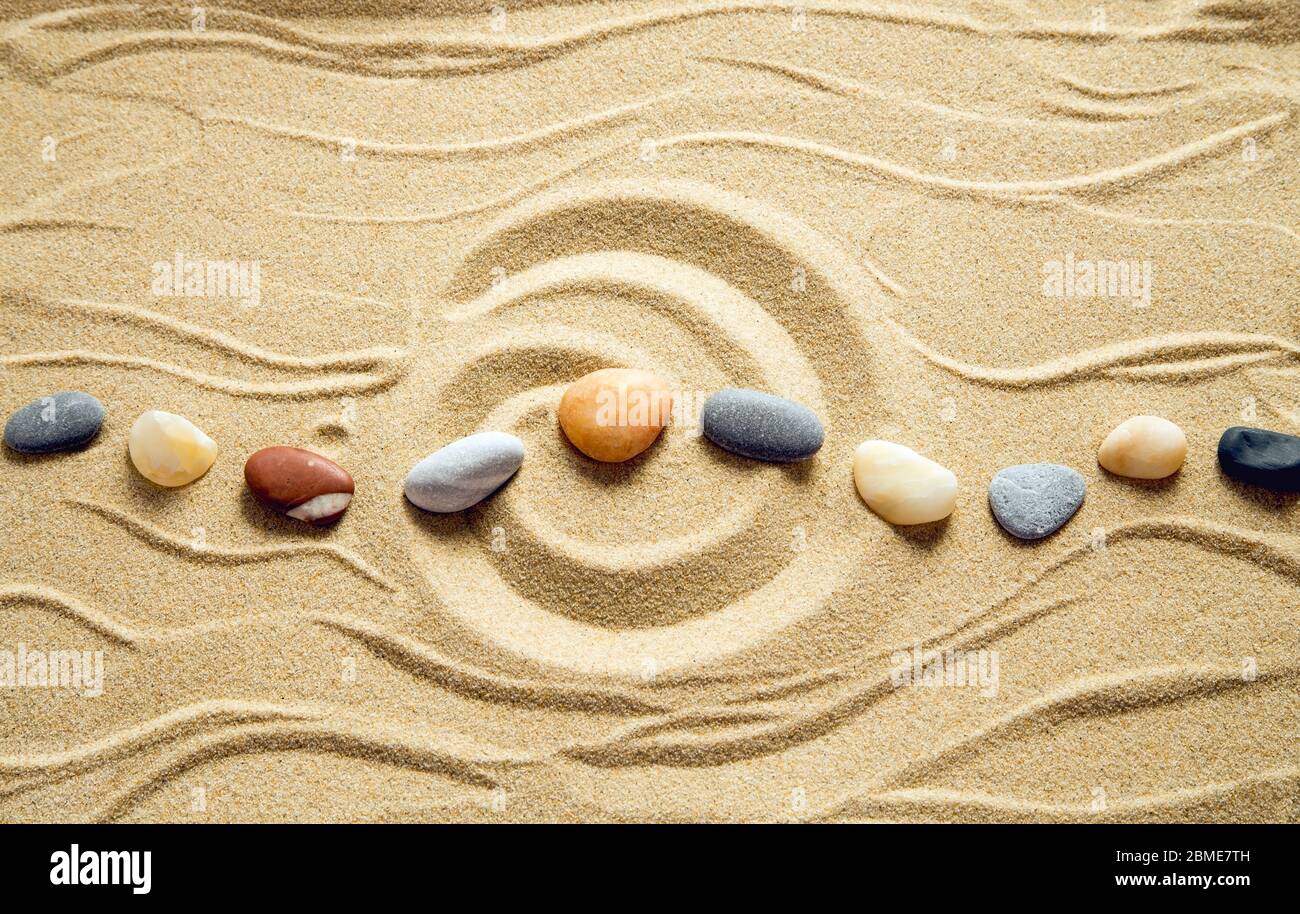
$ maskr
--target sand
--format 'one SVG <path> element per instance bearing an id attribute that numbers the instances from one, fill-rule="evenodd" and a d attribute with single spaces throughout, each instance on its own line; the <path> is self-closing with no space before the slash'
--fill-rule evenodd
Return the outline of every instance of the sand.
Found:
<path id="1" fill-rule="evenodd" d="M 66 650 L 103 659 L 102 689 L 34 683 L 0 690 L 0 820 L 155 821 L 1297 821 L 1300 535 L 1296 500 L 1234 485 L 1214 463 L 1221 430 L 1240 423 L 1299 433 L 1300 17 L 1289 0 L 1108 4 L 1099 23 L 1090 3 L 507 3 L 447 3 L 440 18 L 381 0 L 342 6 L 286 2 L 208 7 L 200 31 L 184 11 L 7 2 L 0 46 L 0 405 L 5 413 L 60 388 L 90 391 L 109 409 L 100 439 L 85 452 L 38 459 L 5 453 L 0 471 L 0 653 Z M 627 465 L 596 465 L 564 442 L 553 413 L 567 382 L 606 365 L 648 368 L 666 377 L 687 407 L 654 447 Z M 793 396 L 823 417 L 827 444 L 804 466 L 758 465 L 713 448 L 691 420 L 706 394 L 729 385 Z M 524 468 L 498 495 L 461 515 L 430 516 L 403 501 L 400 482 L 413 463 L 456 437 L 492 428 L 521 436 Z M 958 510 L 934 526 L 892 528 L 855 495 L 850 455 L 866 437 L 905 443 L 957 473 Z M 339 461 L 355 476 L 357 496 L 338 527 L 320 532 L 261 508 L 242 485 L 243 460 L 269 445 L 305 446 Z M 1089 487 L 1081 512 L 1053 538 L 1026 545 L 1000 531 L 986 505 L 987 482 L 1002 466 L 1039 460 L 1077 467 Z M 131 469 L 125 442 L 132 420 L 151 407 L 187 415 L 221 447 L 212 471 L 186 489 L 161 490 Z M 1096 466 L 1096 446 L 1118 422 L 1143 412 L 1175 420 L 1191 443 L 1185 469 L 1163 483 L 1125 481 Z M 177 255 L 242 267 L 250 286 L 159 295 Z M 1134 264 L 1127 294 L 1080 296 L 1084 261 Z M 914 653 L 937 651 L 949 680 L 909 685 Z M 986 677 L 958 685 L 959 660 Z"/>

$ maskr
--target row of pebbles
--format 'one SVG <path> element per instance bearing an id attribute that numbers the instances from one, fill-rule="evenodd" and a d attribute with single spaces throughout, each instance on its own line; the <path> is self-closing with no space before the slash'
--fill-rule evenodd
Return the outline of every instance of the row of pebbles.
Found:
<path id="1" fill-rule="evenodd" d="M 573 446 L 593 460 L 615 463 L 631 459 L 651 446 L 671 419 L 673 400 L 669 387 L 653 373 L 635 369 L 600 369 L 577 380 L 564 392 L 558 411 L 559 425 Z M 794 401 L 754 390 L 731 388 L 712 394 L 701 410 L 702 434 L 717 446 L 747 459 L 783 463 L 807 460 L 819 451 L 825 439 L 821 421 L 810 409 Z M 959 483 L 951 470 L 903 445 L 881 439 L 860 443 L 852 458 L 856 490 L 873 511 L 892 524 L 913 525 L 943 520 L 955 509 Z M 512 434 L 490 430 L 458 439 L 418 462 L 405 477 L 405 497 L 422 510 L 441 513 L 461 511 L 487 498 L 517 472 L 524 459 L 524 443 Z M 356 490 L 351 475 L 334 461 L 299 447 L 275 446 L 255 452 L 245 463 L 245 482 L 261 503 L 318 527 L 332 524 L 344 514 Z M 1069 467 L 1050 462 L 1008 466 L 994 476 L 987 491 L 992 514 L 1006 531 L 1025 540 L 1040 539 L 1063 527 L 1082 505 L 1086 489 L 1083 475 Z M 181 487 L 203 476 L 217 458 L 217 444 L 184 416 L 152 409 L 138 416 L 127 443 L 132 464 L 144 477 L 163 487 Z M 23 454 L 44 454 L 86 448 L 97 436 L 107 413 L 98 399 L 84 392 L 70 391 L 43 397 L 12 413 L 5 426 L 5 445 Z M 1098 451 L 1098 464 L 1115 475 L 1150 480 L 1170 477 L 1182 467 L 1187 455 L 1187 437 L 1177 425 L 1163 417 L 1142 415 L 1125 420 L 1104 439 Z M 1284 492 L 1300 492 L 1300 437 L 1260 428 L 1234 427 L 1224 431 L 1218 446 L 1219 465 L 1228 476 L 1246 484 Z"/>

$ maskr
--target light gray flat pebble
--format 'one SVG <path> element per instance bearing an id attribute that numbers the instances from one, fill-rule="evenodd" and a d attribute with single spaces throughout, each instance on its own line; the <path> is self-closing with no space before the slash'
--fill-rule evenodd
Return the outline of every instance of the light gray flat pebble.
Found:
<path id="1" fill-rule="evenodd" d="M 478 503 L 503 485 L 521 466 L 524 455 L 524 443 L 515 436 L 500 432 L 482 432 L 458 439 L 417 463 L 407 475 L 404 485 L 405 497 L 418 507 L 427 511 L 442 513 L 457 512 Z"/>
<path id="2" fill-rule="evenodd" d="M 1040 539 L 1060 529 L 1076 512 L 1084 500 L 1086 485 L 1081 474 L 1067 466 L 1045 463 L 1009 466 L 996 474 L 989 485 L 989 503 L 995 518 L 1007 532 L 1019 538 L 1029 540 Z"/>
<path id="3" fill-rule="evenodd" d="M 793 401 L 754 390 L 731 388 L 719 391 L 708 398 L 701 411 L 702 432 L 709 440 L 726 450 L 751 459 L 776 462 L 794 462 L 812 457 L 820 448 L 824 440 L 824 432 L 821 421 L 811 410 Z"/>
<path id="4" fill-rule="evenodd" d="M 4 441 L 13 450 L 28 454 L 42 454 L 77 449 L 87 446 L 99 432 L 105 417 L 104 407 L 96 398 L 83 392 L 66 391 L 37 399 L 11 415 L 5 426 Z"/>

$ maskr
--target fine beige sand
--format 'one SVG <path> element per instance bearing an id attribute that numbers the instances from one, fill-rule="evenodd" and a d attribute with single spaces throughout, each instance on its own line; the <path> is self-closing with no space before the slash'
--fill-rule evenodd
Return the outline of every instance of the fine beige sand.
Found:
<path id="1" fill-rule="evenodd" d="M 1216 467 L 1215 443 L 1232 424 L 1300 433 L 1300 7 L 1291 0 L 966 3 L 786 2 L 447 2 L 436 17 L 412 3 L 251 2 L 204 10 L 11 2 L 0 4 L 0 409 L 66 388 L 94 393 L 109 410 L 100 439 L 75 455 L 0 458 L 0 650 L 103 652 L 102 695 L 57 685 L 0 688 L 0 820 L 1293 821 L 1300 817 L 1300 512 L 1294 499 L 1235 486 Z M 686 408 L 656 445 L 626 465 L 596 465 L 566 444 L 553 413 L 568 382 L 606 365 L 648 368 L 667 378 Z M 798 399 L 824 418 L 827 444 L 809 464 L 784 468 L 737 459 L 699 438 L 693 418 L 710 391 L 745 385 Z M 403 501 L 401 481 L 414 462 L 457 437 L 489 428 L 516 433 L 528 447 L 522 471 L 496 496 L 461 515 L 429 516 Z M 852 488 L 851 453 L 867 437 L 901 442 L 953 469 L 962 485 L 956 512 L 941 524 L 895 529 L 870 512 Z M 338 527 L 320 532 L 262 509 L 243 487 L 243 460 L 269 445 L 298 445 L 335 458 L 355 475 L 357 496 Z M 1029 545 L 1003 534 L 986 507 L 987 482 L 1002 466 L 1039 460 L 1072 465 L 1088 480 L 1086 504 L 1058 535 Z M 152 407 L 186 415 L 219 443 L 217 464 L 192 486 L 164 491 L 133 471 L 125 442 L 135 416 Z M 1185 469 L 1157 484 L 1115 478 L 1096 466 L 1096 447 L 1116 423 L 1141 412 L 1169 417 L 1190 439 Z M 158 272 L 177 257 L 258 265 L 257 295 L 155 295 Z M 996 687 L 895 685 L 896 651 L 997 658 Z M 1150 295 L 1051 295 L 1052 263 L 1137 262 Z"/>

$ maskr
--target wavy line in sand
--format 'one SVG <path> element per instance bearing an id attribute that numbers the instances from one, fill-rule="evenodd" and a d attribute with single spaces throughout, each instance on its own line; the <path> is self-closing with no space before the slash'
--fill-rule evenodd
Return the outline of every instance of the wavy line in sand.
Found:
<path id="1" fill-rule="evenodd" d="M 521 204 L 487 227 L 446 284 L 445 293 L 459 304 L 481 295 L 487 284 L 485 263 L 499 264 L 504 253 L 520 244 L 515 240 L 523 229 L 557 219 L 566 220 L 580 214 L 587 221 L 610 221 L 609 212 L 625 206 L 650 211 L 647 217 L 671 214 L 681 226 L 702 219 L 714 220 L 756 237 L 753 243 L 762 245 L 808 271 L 810 287 L 815 277 L 838 304 L 862 320 L 864 332 L 873 330 L 874 302 L 863 303 L 862 289 L 872 276 L 890 291 L 906 291 L 871 263 L 845 256 L 836 246 L 801 223 L 746 198 L 704 183 L 676 180 L 610 180 L 590 188 L 561 190 Z M 615 239 L 601 239 L 599 250 L 620 249 L 667 256 L 661 239 L 640 239 L 625 231 Z M 741 276 L 722 275 L 724 279 L 744 291 L 761 284 L 760 277 L 748 274 Z M 686 252 L 671 250 L 671 258 L 718 274 L 713 263 L 686 256 Z M 559 251 L 546 251 L 548 257 L 586 252 L 566 245 Z M 566 224 L 563 230 L 582 236 L 583 243 L 590 243 L 586 229 L 580 233 Z M 660 232 L 683 232 L 677 225 Z M 698 242 L 690 254 L 700 254 Z"/>
<path id="2" fill-rule="evenodd" d="M 767 384 L 784 389 L 814 410 L 823 409 L 821 386 L 812 369 L 786 331 L 760 305 L 725 280 L 705 270 L 658 255 L 624 251 L 605 251 L 554 258 L 508 277 L 475 300 L 445 314 L 446 319 L 453 322 L 475 320 L 532 299 L 590 289 L 618 291 L 652 309 L 666 312 L 682 329 L 719 335 L 750 356 L 766 356 L 759 364 Z"/>
<path id="3" fill-rule="evenodd" d="M 195 733 L 257 722 L 323 718 L 324 711 L 311 706 L 289 706 L 270 703 L 227 700 L 208 700 L 178 708 L 133 727 L 121 730 L 89 743 L 66 750 L 47 753 L 26 753 L 0 757 L 0 776 L 5 779 L 0 795 L 9 795 L 89 771 L 164 743 L 175 742 Z"/>
<path id="4" fill-rule="evenodd" d="M 30 584 L 8 584 L 0 586 L 0 602 L 11 601 L 35 603 L 67 617 L 123 646 L 134 647 L 142 636 L 138 630 L 49 587 Z"/>
<path id="5" fill-rule="evenodd" d="M 1257 531 L 1213 522 L 1193 517 L 1172 516 L 1161 518 L 1146 518 L 1105 527 L 1107 545 L 1132 540 L 1157 539 L 1184 543 L 1254 564 L 1274 574 L 1300 582 L 1300 540 L 1267 535 Z M 1081 559 L 1099 555 L 1090 541 L 1068 547 L 1035 571 L 1033 581 L 1019 586 L 1016 590 L 990 607 L 970 613 L 945 632 L 928 635 L 922 640 L 926 643 L 977 633 L 982 637 L 988 633 L 972 627 L 984 622 L 1048 574 Z M 999 628 L 1007 621 L 1017 628 L 1042 613 L 1029 609 L 1003 619 L 994 619 L 992 624 Z M 912 646 L 908 643 L 896 645 L 886 650 L 872 652 L 871 657 L 883 657 Z M 1072 601 L 1061 601 L 1044 609 L 1054 611 Z"/>
<path id="6" fill-rule="evenodd" d="M 1211 155 L 1245 136 L 1268 133 L 1290 119 L 1290 112 L 1282 111 L 1223 130 L 1198 140 L 1128 164 L 1091 173 L 1044 180 L 1006 181 L 971 181 L 923 172 L 883 159 L 802 138 L 747 131 L 715 131 L 676 135 L 653 140 L 657 149 L 682 145 L 745 145 L 796 153 L 835 162 L 937 192 L 993 198 L 1032 199 L 1051 194 L 1103 192 L 1116 187 L 1127 187 L 1191 161 Z"/>
<path id="7" fill-rule="evenodd" d="M 1017 117 L 988 114 L 917 99 L 884 90 L 865 82 L 814 69 L 755 58 L 719 56 L 700 56 L 693 59 L 703 62 L 773 74 L 818 90 L 849 98 L 867 98 L 898 103 L 903 106 L 920 109 L 944 117 L 989 124 L 1022 128 L 1028 126 L 1059 129 L 1059 122 L 1042 120 L 1025 116 Z"/>
<path id="8" fill-rule="evenodd" d="M 918 638 L 883 649 L 873 649 L 856 658 L 849 658 L 822 672 L 828 682 L 852 681 L 850 692 L 812 709 L 804 700 L 777 724 L 755 732 L 736 735 L 717 733 L 709 740 L 658 741 L 643 739 L 642 724 L 633 724 L 600 741 L 574 745 L 565 752 L 571 758 L 603 767 L 655 764 L 679 766 L 715 766 L 776 753 L 824 735 L 896 692 L 884 660 L 896 652 L 910 650 Z M 1258 532 L 1191 518 L 1148 518 L 1106 528 L 1108 545 L 1131 539 L 1161 539 L 1184 542 L 1257 565 L 1283 577 L 1300 582 L 1300 545 L 1293 540 L 1266 537 Z M 1075 602 L 1073 597 L 1021 608 L 1006 616 L 998 613 L 1047 574 L 1080 559 L 1097 555 L 1089 542 L 1064 550 L 1034 574 L 1033 584 L 1024 584 L 990 606 L 976 611 L 943 630 L 928 633 L 919 639 L 937 650 L 982 648 Z M 782 683 L 778 681 L 732 696 L 726 705 L 767 704 Z M 803 682 L 811 675 L 806 671 L 785 681 L 795 685 Z M 672 727 L 661 727 L 655 732 L 667 732 Z"/>
<path id="9" fill-rule="evenodd" d="M 155 172 L 186 161 L 189 155 L 182 155 L 143 165 L 112 168 L 88 178 L 66 182 L 10 211 L 0 214 L 0 233 L 18 232 L 32 229 L 37 226 L 64 227 L 84 223 L 89 227 L 108 228 L 111 224 L 114 231 L 133 231 L 132 227 L 70 217 L 53 216 L 43 211 L 73 194 L 83 191 L 111 186 L 123 180 Z"/>
<path id="10" fill-rule="evenodd" d="M 379 214 L 353 213 L 321 213 L 290 209 L 273 205 L 269 208 L 280 214 L 308 221 L 371 225 L 404 224 L 438 224 L 502 208 L 525 198 L 616 154 L 627 151 L 625 146 L 615 146 L 546 176 L 483 202 L 433 213 Z"/>
<path id="11" fill-rule="evenodd" d="M 409 350 L 396 347 L 379 347 L 311 356 L 299 356 L 276 352 L 245 341 L 224 331 L 183 320 L 138 306 L 103 302 L 78 298 L 34 299 L 37 304 L 104 316 L 137 324 L 210 349 L 226 353 L 242 360 L 274 368 L 302 370 L 369 368 L 404 361 L 409 355 Z"/>
<path id="12" fill-rule="evenodd" d="M 972 382 L 997 387 L 1024 388 L 1103 377 L 1132 377 L 1189 379 L 1223 373 L 1260 361 L 1279 358 L 1300 359 L 1300 345 L 1278 337 L 1217 331 L 1174 334 L 1115 343 L 1030 366 L 1017 368 L 998 368 L 964 363 L 944 355 L 918 339 L 902 326 L 887 317 L 884 322 L 910 347 L 932 364 Z"/>
<path id="13" fill-rule="evenodd" d="M 731 727 L 725 736 L 713 731 L 701 740 L 694 731 L 692 717 L 714 713 L 708 708 L 679 713 L 661 721 L 628 724 L 602 740 L 572 744 L 561 751 L 564 756 L 596 767 L 613 768 L 658 765 L 677 767 L 715 767 L 774 754 L 826 735 L 873 705 L 898 693 L 888 674 L 821 709 L 795 717 L 769 714 L 770 723 L 762 717 L 739 717 L 736 722 L 769 724 L 750 728 Z M 1110 715 L 1116 710 L 1165 704 L 1275 678 L 1295 680 L 1298 670 L 1289 667 L 1247 683 L 1236 667 L 1206 672 L 1206 668 L 1160 668 L 1100 676 L 1074 682 L 917 762 L 911 763 L 895 776 L 882 782 L 882 786 L 898 786 L 916 781 L 948 759 L 958 759 L 980 743 L 1040 727 L 1051 727 L 1069 719 Z M 994 641 L 1004 633 L 1050 613 L 1065 601 L 1027 613 L 958 643 L 956 649 L 967 649 Z M 673 736 L 670 740 L 655 740 L 661 734 Z"/>
<path id="14" fill-rule="evenodd" d="M 1146 518 L 1106 527 L 1107 544 L 1113 544 L 1129 540 L 1158 539 L 1185 543 L 1255 564 L 1273 573 L 1300 581 L 1300 541 L 1290 538 L 1271 537 L 1256 531 L 1189 517 Z M 973 611 L 949 627 L 929 633 L 920 639 L 923 643 L 962 647 L 977 647 L 987 643 L 991 637 L 1010 632 L 1073 603 L 1075 598 L 1066 598 L 1041 606 L 1030 606 L 1003 617 L 997 614 L 1049 574 L 1080 559 L 1096 557 L 1097 553 L 1089 542 L 1072 546 L 1060 552 L 1034 571 L 1033 578 L 988 607 Z M 898 651 L 911 650 L 916 638 L 840 660 L 835 667 L 822 671 L 822 675 L 842 680 L 868 663 L 881 661 Z M 800 683 L 812 674 L 805 671 L 792 678 L 731 698 L 730 703 L 767 700 L 766 690 L 779 687 L 785 682 Z M 965 639 L 959 644 L 948 643 L 957 638 Z"/>
<path id="15" fill-rule="evenodd" d="M 365 723 L 310 722 L 287 724 L 252 725 L 239 732 L 207 734 L 168 754 L 129 781 L 129 785 L 101 807 L 92 819 L 99 822 L 117 821 L 135 807 L 185 773 L 201 765 L 240 756 L 280 752 L 301 751 L 365 760 L 370 763 L 435 774 L 468 786 L 491 789 L 502 785 L 497 772 L 535 763 L 533 758 L 497 751 L 484 752 L 480 747 L 447 749 L 428 738 L 422 740 L 404 728 L 381 728 Z"/>
<path id="16" fill-rule="evenodd" d="M 90 511 L 123 528 L 151 546 L 178 554 L 190 560 L 223 564 L 240 564 L 265 562 L 298 556 L 323 556 L 329 558 L 373 584 L 389 592 L 396 592 L 398 588 L 368 563 L 346 547 L 331 543 L 295 543 L 245 547 L 221 546 L 210 543 L 201 546 L 156 527 L 117 508 L 91 501 L 78 499 L 65 499 L 67 504 Z"/>
<path id="17" fill-rule="evenodd" d="M 1040 104 L 1043 109 L 1066 119 L 1082 121 L 1081 125 L 1104 125 L 1108 123 L 1152 119 L 1182 112 L 1194 106 L 1221 99 L 1237 99 L 1244 95 L 1264 93 L 1290 100 L 1295 100 L 1296 92 L 1274 84 L 1261 83 L 1256 85 L 1203 91 L 1191 96 L 1180 97 L 1165 103 L 1137 100 L 1129 104 L 1118 101 L 1108 101 L 1090 98 L 1081 99 L 1058 97 L 1044 99 Z"/>
<path id="18" fill-rule="evenodd" d="M 58 613 L 133 650 L 151 643 L 164 644 L 255 625 L 294 625 L 309 624 L 322 626 L 365 646 L 386 663 L 461 696 L 496 704 L 638 715 L 667 712 L 667 705 L 631 691 L 610 687 L 510 677 L 480 669 L 446 657 L 431 646 L 383 628 L 368 620 L 338 613 L 260 614 L 213 620 L 173 628 L 144 630 L 127 624 L 50 587 L 31 584 L 0 585 L 0 602 L 29 602 Z"/>
<path id="19" fill-rule="evenodd" d="M 284 382 L 257 382 L 204 373 L 147 357 L 80 349 L 0 355 L 0 365 L 18 366 L 51 366 L 101 365 L 131 369 L 146 369 L 163 373 L 205 388 L 236 396 L 306 399 L 379 390 L 389 387 L 398 379 L 394 375 L 347 374 L 325 379 Z"/>
<path id="20" fill-rule="evenodd" d="M 1295 427 L 1300 429 L 1300 366 L 1292 368 L 1276 367 L 1268 367 L 1252 370 L 1249 374 L 1252 386 L 1258 393 L 1258 401 Z"/>
<path id="21" fill-rule="evenodd" d="M 493 772 L 533 764 L 535 759 L 491 747 L 485 747 L 443 732 L 416 734 L 406 728 L 377 726 L 350 716 L 327 722 L 325 709 L 304 705 L 283 705 L 222 700 L 192 704 L 93 742 L 64 752 L 0 757 L 0 796 L 13 796 L 58 783 L 159 746 L 175 748 L 128 782 L 129 786 L 104 806 L 94 819 L 104 821 L 116 819 L 180 774 L 205 763 L 242 755 L 301 750 L 357 758 L 375 763 L 434 773 L 471 786 L 495 787 L 500 784 Z M 459 744 L 448 748 L 438 744 L 437 740 Z"/>
<path id="22" fill-rule="evenodd" d="M 1170 218 L 1152 217 L 1122 212 L 1087 204 L 1062 196 L 1044 198 L 1075 210 L 1106 219 L 1134 225 L 1182 227 L 1244 227 L 1259 228 L 1277 233 L 1295 241 L 1300 241 L 1300 234 L 1295 229 L 1280 223 L 1251 218 L 1231 219 L 1209 218 Z"/>
<path id="23" fill-rule="evenodd" d="M 1260 673 L 1254 680 L 1244 679 L 1239 666 L 1221 667 L 1168 667 L 1091 677 L 1078 681 L 1017 709 L 972 733 L 964 734 L 926 757 L 906 764 L 882 780 L 880 786 L 894 789 L 923 786 L 921 782 L 969 758 L 972 750 L 982 750 L 992 743 L 1018 738 L 1030 733 L 1047 731 L 1068 721 L 1120 715 L 1128 711 L 1168 705 L 1228 692 L 1248 690 L 1261 684 L 1300 681 L 1300 667 L 1290 666 Z"/>
<path id="24" fill-rule="evenodd" d="M 1184 100 L 1166 105 L 1149 105 L 1121 107 L 1106 103 L 1084 100 L 1046 98 L 1040 104 L 1042 109 L 1055 115 L 1068 122 L 1079 122 L 1078 126 L 1089 125 L 1104 125 L 1108 123 L 1151 119 L 1164 116 L 1178 110 L 1188 102 Z M 1196 100 L 1201 101 L 1209 96 L 1202 95 Z"/>
<path id="25" fill-rule="evenodd" d="M 778 753 L 825 735 L 898 691 L 886 671 L 889 664 L 880 663 L 874 681 L 853 683 L 849 673 L 839 669 L 792 677 L 788 682 L 763 686 L 724 700 L 722 707 L 734 710 L 806 694 L 820 686 L 850 682 L 851 693 L 806 711 L 807 702 L 801 700 L 794 713 L 777 713 L 763 726 L 711 733 L 707 739 L 694 739 L 689 715 L 710 712 L 707 708 L 672 714 L 664 721 L 630 723 L 598 740 L 570 745 L 563 751 L 567 757 L 599 767 L 619 767 L 657 764 L 678 767 L 715 767 Z M 924 640 L 928 644 L 939 644 L 938 650 L 972 650 L 1072 603 L 1071 598 L 1019 611 L 1009 618 L 997 620 L 948 641 Z M 654 739 L 662 735 L 679 737 L 674 739 Z M 903 646 L 910 651 L 915 642 Z"/>
<path id="26" fill-rule="evenodd" d="M 658 96 L 622 105 L 605 111 L 551 124 L 528 132 L 511 136 L 470 142 L 429 144 L 395 143 L 325 133 L 266 122 L 238 115 L 211 113 L 202 115 L 205 121 L 238 125 L 278 137 L 330 148 L 352 148 L 359 152 L 381 157 L 445 159 L 460 156 L 474 156 L 530 147 L 591 128 L 627 120 L 635 113 L 669 100 L 689 94 L 690 86 Z"/>
<path id="27" fill-rule="evenodd" d="M 44 85 L 95 66 L 153 53 L 195 53 L 231 51 L 274 63 L 282 63 L 364 77 L 399 79 L 467 74 L 503 68 L 488 61 L 459 61 L 428 58 L 415 62 L 387 64 L 359 59 L 352 59 L 256 35 L 212 29 L 199 33 L 178 31 L 137 31 L 129 37 L 112 40 L 90 50 L 51 62 L 40 61 L 20 54 L 12 45 L 4 51 L 10 73 L 29 82 Z"/>
<path id="28" fill-rule="evenodd" d="M 989 23 L 964 14 L 890 4 L 795 3 L 784 0 L 735 0 L 726 3 L 702 4 L 635 14 L 548 36 L 332 36 L 301 29 L 274 18 L 226 10 L 211 9 L 208 30 L 195 34 L 175 11 L 116 7 L 80 9 L 36 16 L 10 24 L 3 33 L 9 49 L 5 60 L 14 74 L 35 81 L 50 81 L 93 65 L 135 55 L 163 51 L 233 50 L 279 61 L 372 77 L 403 78 L 479 73 L 529 65 L 614 38 L 663 26 L 717 16 L 748 13 L 788 13 L 796 9 L 823 16 L 997 37 L 1070 40 L 1093 43 L 1158 40 L 1234 41 L 1238 40 L 1283 41 L 1300 33 L 1300 25 L 1281 12 L 1269 17 L 1225 19 L 1201 15 L 1152 26 L 1097 30 L 1089 21 L 1012 24 Z M 54 29 L 127 31 L 141 23 L 173 26 L 170 30 L 140 30 L 59 62 L 43 63 L 19 54 L 18 43 L 37 29 Z"/>
<path id="29" fill-rule="evenodd" d="M 491 702 L 533 707 L 545 707 L 563 710 L 585 710 L 603 713 L 648 714 L 665 711 L 665 705 L 642 698 L 631 692 L 610 687 L 597 688 L 575 685 L 513 679 L 467 670 L 441 656 L 430 647 L 403 636 L 385 631 L 366 621 L 336 616 L 317 616 L 315 621 L 366 645 L 378 656 L 397 667 L 434 682 L 450 691 Z"/>
<path id="30" fill-rule="evenodd" d="M 434 214 L 395 214 L 391 215 L 338 213 L 312 213 L 272 206 L 273 210 L 287 216 L 313 221 L 359 224 L 417 224 L 442 222 L 499 208 L 516 202 L 586 168 L 596 162 L 624 150 L 620 147 L 614 147 L 579 163 L 481 204 L 455 209 Z M 907 289 L 887 274 L 875 263 L 868 258 L 861 258 L 861 264 L 887 291 L 900 296 L 909 294 Z M 459 319 L 454 312 L 447 317 L 454 320 Z M 485 313 L 491 308 L 485 307 L 481 313 Z"/>
<path id="31" fill-rule="evenodd" d="M 956 821 L 990 821 L 1002 823 L 1069 823 L 1202 821 L 1291 821 L 1294 815 L 1294 797 L 1300 786 L 1300 768 L 1290 767 L 1248 776 L 1241 779 L 1133 798 L 1108 798 L 1105 810 L 1095 812 L 1088 801 L 1077 805 L 1040 803 L 970 792 L 918 789 L 868 793 L 839 801 L 825 811 L 811 817 L 811 821 L 825 822 L 918 820 L 933 821 L 935 817 Z"/>
<path id="32" fill-rule="evenodd" d="M 1066 116 L 1097 122 L 1148 119 L 1182 111 L 1191 106 L 1217 99 L 1238 98 L 1243 95 L 1263 93 L 1287 100 L 1296 100 L 1296 88 L 1271 77 L 1256 79 L 1245 85 L 1224 85 L 1217 88 L 1207 88 L 1200 82 L 1190 81 L 1146 89 L 1134 88 L 1126 89 L 1092 86 L 1067 78 L 1057 77 L 1057 81 L 1085 97 L 1059 97 L 1045 99 L 1042 103 L 1046 109 Z M 1226 64 L 1225 69 L 1246 69 Z M 1176 96 L 1167 102 L 1158 100 Z M 1179 95 L 1184 92 L 1194 92 L 1190 95 Z"/>
<path id="33" fill-rule="evenodd" d="M 1077 92 L 1095 99 L 1115 101 L 1140 98 L 1163 97 L 1183 92 L 1196 90 L 1202 87 L 1202 83 L 1196 80 L 1187 80 L 1148 87 L 1115 87 L 1087 82 L 1067 75 L 1056 77 L 1060 83 Z"/>

